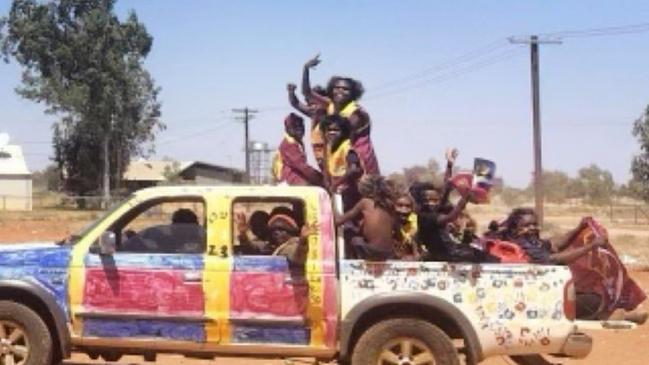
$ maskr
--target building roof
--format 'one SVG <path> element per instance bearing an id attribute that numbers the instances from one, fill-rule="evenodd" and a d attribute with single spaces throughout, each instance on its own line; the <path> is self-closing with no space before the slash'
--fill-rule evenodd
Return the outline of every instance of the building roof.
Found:
<path id="1" fill-rule="evenodd" d="M 198 161 L 153 161 L 142 160 L 131 162 L 123 175 L 123 179 L 127 181 L 165 181 L 167 180 L 164 175 L 166 171 L 175 169 L 173 164 L 177 164 L 177 173 L 181 174 L 186 170 L 193 166 L 199 166 L 220 171 L 230 171 L 234 173 L 242 173 L 238 170 L 234 169 Z"/>
<path id="2" fill-rule="evenodd" d="M 31 173 L 27 167 L 21 147 L 17 145 L 5 145 L 4 147 L 0 147 L 0 175 L 31 175 Z"/>

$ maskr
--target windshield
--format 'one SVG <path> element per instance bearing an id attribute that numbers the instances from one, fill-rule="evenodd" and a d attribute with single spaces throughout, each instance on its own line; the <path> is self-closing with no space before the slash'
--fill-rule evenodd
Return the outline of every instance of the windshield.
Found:
<path id="1" fill-rule="evenodd" d="M 109 209 L 103 213 L 101 217 L 91 222 L 83 228 L 78 232 L 71 235 L 57 242 L 57 244 L 62 245 L 73 245 L 77 242 L 83 237 L 91 231 L 109 216 L 123 205 L 128 203 L 134 199 L 134 195 L 130 195 L 125 199 L 123 201 L 117 202 Z"/>

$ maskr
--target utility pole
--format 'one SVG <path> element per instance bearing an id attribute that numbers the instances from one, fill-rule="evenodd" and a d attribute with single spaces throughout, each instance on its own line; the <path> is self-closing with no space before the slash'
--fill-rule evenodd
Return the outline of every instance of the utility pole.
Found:
<path id="1" fill-rule="evenodd" d="M 250 184 L 250 154 L 249 131 L 249 121 L 255 117 L 255 115 L 258 111 L 253 109 L 249 109 L 246 105 L 246 107 L 237 109 L 232 109 L 232 112 L 237 113 L 244 114 L 236 118 L 244 123 L 244 135 L 245 157 L 245 166 L 246 182 Z"/>
<path id="2" fill-rule="evenodd" d="M 538 223 L 542 226 L 544 218 L 544 189 L 542 175 L 543 171 L 542 164 L 542 146 L 541 129 L 540 106 L 540 92 L 539 69 L 539 44 L 561 44 L 560 40 L 554 39 L 540 40 L 538 36 L 533 35 L 526 39 L 517 39 L 513 37 L 508 38 L 511 44 L 530 44 L 531 78 L 532 110 L 533 132 L 534 172 L 535 211 L 538 217 Z"/>

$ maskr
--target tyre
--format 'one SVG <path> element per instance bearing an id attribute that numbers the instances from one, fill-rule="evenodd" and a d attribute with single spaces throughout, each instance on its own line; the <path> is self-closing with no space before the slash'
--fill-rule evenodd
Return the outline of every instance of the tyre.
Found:
<path id="1" fill-rule="evenodd" d="M 351 360 L 351 365 L 459 365 L 459 360 L 457 352 L 450 338 L 436 326 L 426 321 L 410 318 L 399 318 L 382 321 L 372 326 L 360 337 L 353 350 Z"/>
<path id="2" fill-rule="evenodd" d="M 52 353 L 53 347 L 51 335 L 46 325 L 37 313 L 25 306 L 11 301 L 0 301 L 0 364 L 31 365 L 50 365 L 52 358 Z"/>

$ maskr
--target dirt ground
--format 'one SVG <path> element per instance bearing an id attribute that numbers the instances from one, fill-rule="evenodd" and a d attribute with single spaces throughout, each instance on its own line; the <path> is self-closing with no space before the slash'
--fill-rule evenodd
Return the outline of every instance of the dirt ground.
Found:
<path id="1" fill-rule="evenodd" d="M 0 212 L 0 244 L 17 242 L 57 240 L 76 232 L 101 215 L 101 212 L 82 212 L 71 210 L 45 210 L 26 213 L 8 212 Z M 610 365 L 614 364 L 635 365 L 645 365 L 649 363 L 649 324 L 630 331 L 604 331 L 592 332 L 594 339 L 594 350 L 585 360 L 563 360 L 556 363 L 574 365 Z M 609 229 L 610 236 L 620 255 L 628 255 L 636 268 L 647 269 L 649 261 L 649 225 L 625 225 L 602 221 Z M 214 360 L 203 360 L 187 359 L 181 356 L 164 355 L 158 358 L 157 364 L 170 365 L 282 365 L 291 363 L 282 360 L 221 358 Z M 579 214 L 553 214 L 547 214 L 549 225 L 554 232 L 568 229 L 579 221 Z M 474 214 L 481 226 L 486 226 L 489 218 L 503 217 L 504 209 L 475 211 Z M 93 361 L 83 354 L 76 354 L 63 364 L 70 365 L 104 364 L 102 361 Z M 645 270 L 635 270 L 631 273 L 645 291 L 649 291 L 649 273 Z M 485 360 L 482 365 L 501 365 L 514 364 L 510 359 L 498 357 Z M 121 359 L 117 364 L 146 364 L 141 357 L 129 356 Z M 291 362 L 296 365 L 314 363 L 307 359 Z M 645 308 L 649 308 L 649 304 L 645 304 Z"/>

